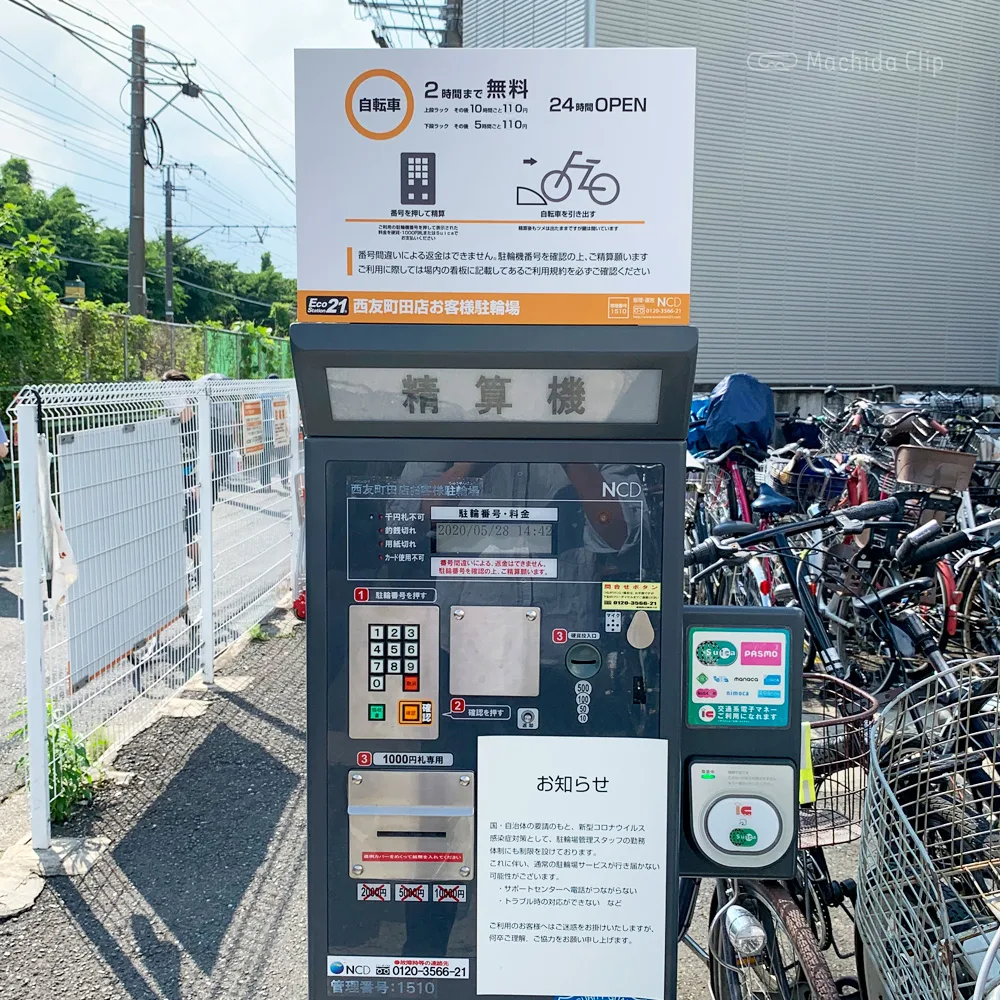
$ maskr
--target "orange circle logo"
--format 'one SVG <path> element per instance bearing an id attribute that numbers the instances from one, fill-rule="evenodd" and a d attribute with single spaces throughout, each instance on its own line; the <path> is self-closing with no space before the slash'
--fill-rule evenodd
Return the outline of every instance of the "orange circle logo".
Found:
<path id="1" fill-rule="evenodd" d="M 371 69 L 358 76 L 349 87 L 345 100 L 345 109 L 348 119 L 355 130 L 364 137 L 375 140 L 386 140 L 396 137 L 406 129 L 414 115 L 414 100 L 412 90 L 402 76 L 390 70 L 384 69 Z M 358 121 L 353 108 L 354 97 L 361 84 L 374 77 L 384 77 L 396 83 L 403 91 L 406 103 L 406 108 L 402 121 L 390 130 L 383 132 L 374 131 L 365 127 Z"/>

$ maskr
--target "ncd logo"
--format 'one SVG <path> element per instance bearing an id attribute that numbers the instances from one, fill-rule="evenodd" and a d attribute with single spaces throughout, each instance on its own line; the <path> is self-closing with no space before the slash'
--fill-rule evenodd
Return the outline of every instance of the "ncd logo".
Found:
<path id="1" fill-rule="evenodd" d="M 602 482 L 602 498 L 636 499 L 642 496 L 642 485 L 638 482 L 632 481 Z"/>
<path id="2" fill-rule="evenodd" d="M 360 964 L 350 961 L 346 963 L 339 960 L 331 960 L 329 964 L 329 975 L 334 976 L 358 976 L 371 975 L 372 971 L 371 966 L 366 964 Z"/>

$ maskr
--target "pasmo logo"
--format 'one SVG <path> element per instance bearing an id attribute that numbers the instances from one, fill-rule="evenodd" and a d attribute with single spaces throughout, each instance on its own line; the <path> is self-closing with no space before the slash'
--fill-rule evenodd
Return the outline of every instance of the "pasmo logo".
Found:
<path id="1" fill-rule="evenodd" d="M 793 70 L 798 65 L 798 56 L 793 52 L 768 51 L 768 52 L 750 52 L 746 59 L 746 64 L 749 70 L 771 72 L 775 71 L 784 72 Z"/>

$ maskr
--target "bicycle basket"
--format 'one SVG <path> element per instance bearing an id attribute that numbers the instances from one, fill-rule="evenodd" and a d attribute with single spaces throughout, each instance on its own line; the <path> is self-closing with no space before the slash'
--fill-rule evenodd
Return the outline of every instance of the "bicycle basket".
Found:
<path id="1" fill-rule="evenodd" d="M 785 460 L 783 465 L 772 464 L 775 460 L 769 460 L 769 469 L 773 469 L 770 485 L 783 495 L 795 501 L 800 511 L 805 513 L 810 505 L 817 502 L 829 503 L 840 497 L 846 488 L 849 477 L 839 471 L 833 463 L 823 457 L 809 457 L 800 455 L 790 461 Z"/>
<path id="2" fill-rule="evenodd" d="M 827 847 L 856 840 L 861 835 L 861 819 L 868 764 L 868 732 L 878 707 L 876 698 L 844 681 L 827 675 L 804 674 L 803 722 L 809 722 L 811 731 L 810 754 L 816 800 L 799 806 L 799 845 L 801 849 Z"/>
<path id="3" fill-rule="evenodd" d="M 977 456 L 970 452 L 963 452 L 912 445 L 902 445 L 896 448 L 895 473 L 898 483 L 954 490 L 960 493 L 968 488 Z"/>
<path id="4" fill-rule="evenodd" d="M 876 969 L 885 1000 L 933 997 L 937 1000 L 968 1000 L 999 917 L 1000 862 L 996 850 L 996 827 L 990 807 L 994 794 L 994 778 L 980 764 L 984 754 L 969 752 L 968 733 L 979 732 L 997 741 L 997 674 L 988 671 L 979 675 L 972 696 L 947 705 L 941 695 L 942 685 L 936 673 L 914 685 L 884 706 L 870 734 L 870 771 L 863 812 L 856 915 L 858 932 L 866 951 L 866 968 Z M 963 688 L 971 679 L 971 669 L 988 667 L 987 659 L 954 665 L 953 671 Z M 986 997 L 1000 985 L 1000 962 L 987 972 Z"/>

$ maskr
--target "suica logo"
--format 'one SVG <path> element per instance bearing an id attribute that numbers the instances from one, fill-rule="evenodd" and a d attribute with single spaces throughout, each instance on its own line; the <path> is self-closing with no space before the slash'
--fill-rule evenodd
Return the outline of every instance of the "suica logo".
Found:
<path id="1" fill-rule="evenodd" d="M 602 482 L 602 497 L 608 497 L 624 499 L 632 499 L 642 497 L 642 487 L 640 483 L 633 481 L 623 481 L 615 482 Z"/>

